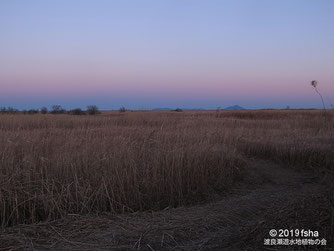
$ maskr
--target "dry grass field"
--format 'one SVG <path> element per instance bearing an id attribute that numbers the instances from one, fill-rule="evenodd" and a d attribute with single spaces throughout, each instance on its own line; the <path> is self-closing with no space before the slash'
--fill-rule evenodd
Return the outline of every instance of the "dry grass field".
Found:
<path id="1" fill-rule="evenodd" d="M 169 208 L 197 205 L 219 200 L 233 189 L 234 185 L 247 179 L 247 170 L 250 160 L 268 161 L 284 167 L 282 172 L 289 169 L 299 172 L 309 170 L 321 177 L 333 177 L 334 165 L 334 111 L 304 110 L 260 110 L 256 111 L 188 111 L 183 112 L 161 111 L 104 112 L 94 116 L 81 116 L 41 114 L 31 115 L 0 115 L 0 222 L 3 230 L 22 224 L 26 225 L 66 218 L 70 215 L 98 215 L 107 211 L 113 215 L 143 211 L 157 211 Z M 327 189 L 319 200 L 326 201 L 323 218 L 326 224 L 333 224 L 333 191 L 328 184 Z"/>

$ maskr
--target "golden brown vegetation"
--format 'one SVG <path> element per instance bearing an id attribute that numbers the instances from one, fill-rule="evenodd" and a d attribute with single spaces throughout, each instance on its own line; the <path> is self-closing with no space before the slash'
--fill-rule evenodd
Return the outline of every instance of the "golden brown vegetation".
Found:
<path id="1" fill-rule="evenodd" d="M 43 115 L 0 115 L 0 221 L 2 226 L 6 226 L 54 219 L 71 214 L 99 213 L 104 211 L 119 212 L 143 210 L 155 210 L 199 202 L 223 192 L 231 186 L 234 180 L 242 176 L 242 170 L 246 158 L 252 156 L 280 161 L 294 167 L 299 166 L 310 168 L 332 168 L 334 163 L 334 127 L 333 114 L 329 112 L 325 115 L 320 111 L 192 111 L 179 113 L 173 112 L 110 112 L 95 116 Z"/>

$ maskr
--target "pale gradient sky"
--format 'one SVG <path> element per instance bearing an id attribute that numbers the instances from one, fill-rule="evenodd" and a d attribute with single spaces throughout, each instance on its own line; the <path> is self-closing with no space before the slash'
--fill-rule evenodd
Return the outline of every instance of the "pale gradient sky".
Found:
<path id="1" fill-rule="evenodd" d="M 238 104 L 247 108 L 280 108 L 289 105 L 294 108 L 321 107 L 321 101 L 309 84 L 311 80 L 317 79 L 326 102 L 334 105 L 334 0 L 245 0 L 241 1 L 189 0 L 131 0 L 49 0 L 0 0 L 0 106 L 12 106 L 22 109 L 60 104 L 67 108 L 84 107 L 89 104 L 95 104 L 104 109 L 116 109 L 123 106 L 133 109 L 148 109 L 156 107 L 213 108 Z"/>

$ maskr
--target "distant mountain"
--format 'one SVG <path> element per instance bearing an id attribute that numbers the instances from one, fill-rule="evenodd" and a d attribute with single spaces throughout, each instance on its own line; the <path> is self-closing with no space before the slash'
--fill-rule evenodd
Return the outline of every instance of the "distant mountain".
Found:
<path id="1" fill-rule="evenodd" d="M 230 106 L 225 108 L 224 110 L 246 110 L 246 109 L 238 105 L 233 105 L 235 106 Z"/>

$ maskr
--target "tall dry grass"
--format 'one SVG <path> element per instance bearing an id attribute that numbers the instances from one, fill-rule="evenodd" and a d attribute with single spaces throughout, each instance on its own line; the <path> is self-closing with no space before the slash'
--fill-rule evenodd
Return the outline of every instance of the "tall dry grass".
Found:
<path id="1" fill-rule="evenodd" d="M 320 111 L 245 111 L 235 112 L 193 111 L 179 113 L 171 112 L 142 112 L 121 113 L 113 112 L 104 113 L 98 116 L 40 115 L 0 115 L 0 221 L 2 226 L 35 222 L 54 219 L 71 214 L 97 213 L 106 211 L 119 212 L 143 210 L 155 210 L 194 203 L 210 198 L 214 194 L 221 193 L 230 187 L 235 179 L 241 177 L 246 155 L 282 161 L 289 164 L 310 167 L 333 167 L 333 144 L 334 140 L 332 114 L 325 118 Z"/>

